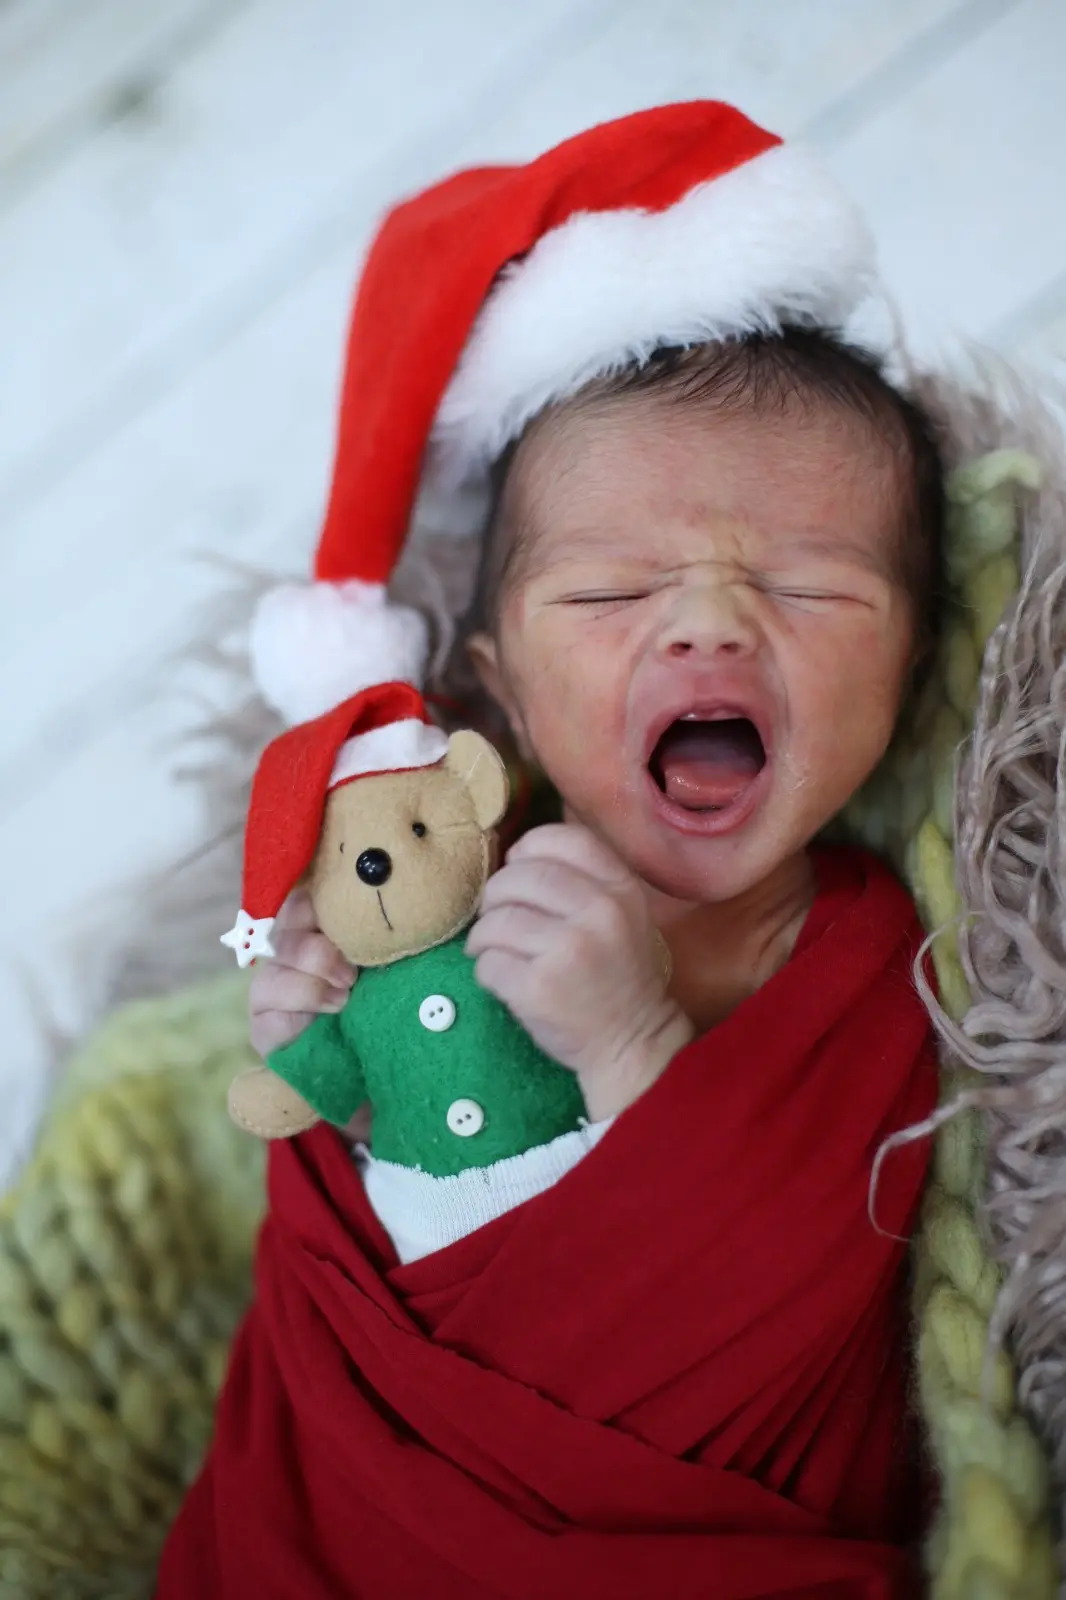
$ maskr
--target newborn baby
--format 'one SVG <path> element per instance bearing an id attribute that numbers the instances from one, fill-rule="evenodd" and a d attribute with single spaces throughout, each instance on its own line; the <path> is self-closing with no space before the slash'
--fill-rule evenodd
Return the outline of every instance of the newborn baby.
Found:
<path id="1" fill-rule="evenodd" d="M 872 1163 L 886 1140 L 930 1113 L 938 1087 L 929 1023 L 911 976 L 923 934 L 909 896 L 875 857 L 821 837 L 881 760 L 932 644 L 943 510 L 941 463 L 931 426 L 839 327 L 872 280 L 862 229 L 800 160 L 727 107 L 696 104 L 640 114 L 581 136 L 527 166 L 462 173 L 393 212 L 368 259 L 353 322 L 334 487 L 312 586 L 267 609 L 253 639 L 261 682 L 279 707 L 289 687 L 299 721 L 365 684 L 416 673 L 420 623 L 385 600 L 418 489 L 433 489 L 482 536 L 475 602 L 456 652 L 560 798 L 563 822 L 526 832 L 490 879 L 468 941 L 478 980 L 578 1082 L 596 1133 L 540 1193 L 516 1192 L 442 1248 L 405 1261 L 347 1143 L 326 1125 L 272 1147 L 254 1304 L 238 1337 L 209 1455 L 163 1554 L 159 1599 L 362 1595 L 464 1600 L 578 1595 L 903 1600 L 918 1591 L 912 1553 L 920 1517 L 909 1421 L 905 1247 L 921 1195 L 926 1151 L 912 1141 L 885 1160 L 870 1216 Z M 252 985 L 252 1041 L 264 1055 L 346 1000 L 352 976 L 296 896 Z M 272 627 L 289 606 L 294 620 L 283 672 Z"/>

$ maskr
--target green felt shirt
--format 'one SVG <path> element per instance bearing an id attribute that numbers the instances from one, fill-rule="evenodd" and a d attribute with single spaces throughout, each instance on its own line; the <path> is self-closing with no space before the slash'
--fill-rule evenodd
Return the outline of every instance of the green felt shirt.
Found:
<path id="1" fill-rule="evenodd" d="M 586 1111 L 576 1077 L 544 1054 L 505 1007 L 475 982 L 473 961 L 464 953 L 465 933 L 443 945 L 384 967 L 362 969 L 343 1013 L 319 1016 L 298 1038 L 270 1055 L 268 1065 L 327 1120 L 343 1125 L 368 1098 L 373 1106 L 374 1157 L 444 1176 L 513 1156 L 577 1128 Z M 482 1125 L 468 1136 L 450 1127 L 448 1117 L 461 1128 Z M 474 1113 L 456 1104 L 473 1101 Z"/>

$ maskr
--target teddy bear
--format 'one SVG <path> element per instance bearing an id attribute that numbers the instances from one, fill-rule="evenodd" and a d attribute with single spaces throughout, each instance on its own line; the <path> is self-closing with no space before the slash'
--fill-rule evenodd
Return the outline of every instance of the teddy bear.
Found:
<path id="1" fill-rule="evenodd" d="M 420 694 L 406 684 L 367 690 L 314 721 L 286 731 L 266 749 L 255 778 L 245 843 L 244 902 L 236 927 L 223 937 L 243 964 L 273 952 L 269 933 L 281 901 L 298 882 L 306 883 L 320 928 L 358 971 L 344 1011 L 319 1015 L 302 1034 L 231 1084 L 228 1109 L 239 1126 L 265 1139 L 288 1137 L 323 1119 L 343 1126 L 364 1101 L 372 1102 L 374 1158 L 441 1178 L 517 1156 L 585 1125 L 585 1106 L 575 1076 L 545 1055 L 501 1002 L 478 986 L 464 939 L 495 861 L 495 831 L 507 808 L 509 788 L 505 765 L 489 741 L 470 729 L 446 736 L 429 721 Z"/>

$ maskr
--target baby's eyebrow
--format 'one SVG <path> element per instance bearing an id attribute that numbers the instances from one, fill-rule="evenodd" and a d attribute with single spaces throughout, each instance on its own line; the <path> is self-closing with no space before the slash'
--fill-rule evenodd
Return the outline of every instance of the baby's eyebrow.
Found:
<path id="1" fill-rule="evenodd" d="M 841 561 L 860 566 L 878 575 L 883 576 L 891 572 L 891 559 L 889 553 L 877 547 L 872 547 L 863 541 L 829 538 L 818 531 L 807 534 L 796 534 L 790 542 L 790 549 L 806 555 Z"/>
<path id="2" fill-rule="evenodd" d="M 782 560 L 798 555 L 833 560 L 864 568 L 880 576 L 892 575 L 891 553 L 868 545 L 865 541 L 828 537 L 820 529 L 807 532 L 788 530 L 781 535 L 779 544 L 759 553 L 763 558 L 751 561 L 751 569 L 771 570 Z M 541 564 L 531 555 L 528 566 L 530 573 L 555 565 L 561 559 L 568 562 L 592 558 L 613 559 L 633 570 L 653 569 L 661 565 L 662 554 L 653 544 L 644 548 L 634 548 L 632 543 L 618 540 L 605 530 L 584 528 L 569 535 L 563 547 L 544 554 Z"/>

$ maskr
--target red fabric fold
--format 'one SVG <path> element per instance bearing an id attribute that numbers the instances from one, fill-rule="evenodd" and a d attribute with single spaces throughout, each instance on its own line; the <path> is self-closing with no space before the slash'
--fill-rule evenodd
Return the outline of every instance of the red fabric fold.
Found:
<path id="1" fill-rule="evenodd" d="M 820 896 L 792 960 L 763 989 L 687 1050 L 560 1185 L 445 1250 L 402 1268 L 367 1203 L 356 1170 L 337 1136 L 325 1126 L 270 1152 L 270 1208 L 257 1253 L 257 1298 L 236 1340 L 209 1457 L 174 1527 L 160 1567 L 159 1600 L 361 1596 L 528 1600 L 552 1596 L 883 1599 L 916 1593 L 910 1556 L 916 1474 L 908 1452 L 904 1260 L 924 1175 L 925 1147 L 907 1146 L 885 1162 L 872 1224 L 866 1211 L 873 1158 L 887 1135 L 924 1117 L 936 1101 L 935 1051 L 910 971 L 922 935 L 908 896 L 873 858 L 843 850 L 820 857 Z"/>

